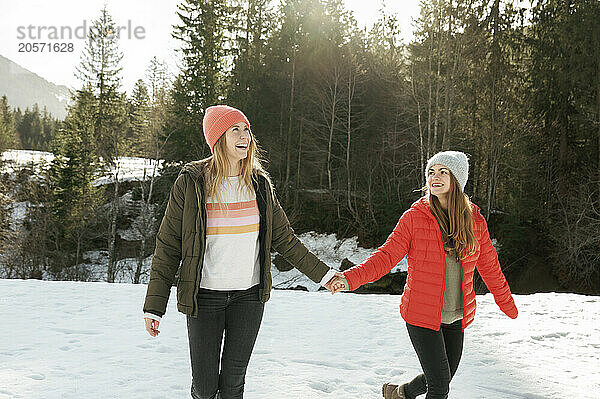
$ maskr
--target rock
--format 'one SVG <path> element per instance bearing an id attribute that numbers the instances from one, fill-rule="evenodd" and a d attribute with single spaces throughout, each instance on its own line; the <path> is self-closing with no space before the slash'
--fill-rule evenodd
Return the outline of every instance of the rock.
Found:
<path id="1" fill-rule="evenodd" d="M 340 266 L 339 270 L 343 272 L 344 271 L 349 269 L 354 266 L 356 265 L 347 258 L 344 258 Z"/>
<path id="2" fill-rule="evenodd" d="M 305 291 L 307 292 L 309 291 L 308 288 L 307 288 L 303 286 L 298 285 L 294 287 L 286 288 L 289 290 Z"/>

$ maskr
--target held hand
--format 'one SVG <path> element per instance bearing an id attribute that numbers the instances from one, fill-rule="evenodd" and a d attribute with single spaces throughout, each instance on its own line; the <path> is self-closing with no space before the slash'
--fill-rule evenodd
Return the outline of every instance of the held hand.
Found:
<path id="1" fill-rule="evenodd" d="M 148 331 L 148 332 L 151 336 L 155 337 L 161 332 L 158 330 L 159 324 L 160 322 L 156 320 L 148 318 L 144 318 L 146 331 Z"/>
<path id="2" fill-rule="evenodd" d="M 334 288 L 334 283 L 338 282 L 337 281 L 337 278 L 341 277 L 339 276 L 343 277 L 343 274 L 339 272 L 336 272 L 334 276 L 324 285 L 326 289 L 327 289 L 333 294 L 337 291 L 334 289 L 338 286 L 336 284 Z"/>
<path id="3" fill-rule="evenodd" d="M 334 294 L 341 291 L 348 291 L 348 283 L 345 277 L 334 277 L 335 281 L 333 282 L 332 287 L 333 289 L 332 294 Z"/>
<path id="4" fill-rule="evenodd" d="M 328 283 L 328 288 L 333 295 L 337 292 L 343 291 L 347 291 L 349 287 L 348 286 L 347 280 L 345 278 L 343 274 L 338 272 L 335 275 Z"/>
<path id="5" fill-rule="evenodd" d="M 333 277 L 323 286 L 333 294 L 334 292 L 332 285 L 332 284 L 335 280 L 335 277 Z"/>

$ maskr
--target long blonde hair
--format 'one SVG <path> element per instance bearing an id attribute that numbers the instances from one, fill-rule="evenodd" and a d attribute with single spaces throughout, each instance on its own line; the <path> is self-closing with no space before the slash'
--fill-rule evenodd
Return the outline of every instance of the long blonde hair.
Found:
<path id="1" fill-rule="evenodd" d="M 224 133 L 216 143 L 213 149 L 213 154 L 208 160 L 205 183 L 206 185 L 207 196 L 213 198 L 221 203 L 221 188 L 223 187 L 225 179 L 230 175 L 230 164 L 227 157 L 226 140 L 226 136 Z M 263 166 L 262 152 L 253 134 L 249 131 L 250 136 L 247 157 L 240 160 L 240 179 L 244 188 L 253 191 L 252 176 L 257 173 L 261 173 L 268 178 L 268 175 Z"/>
<path id="2" fill-rule="evenodd" d="M 423 189 L 428 200 L 430 209 L 439 224 L 444 245 L 445 251 L 452 254 L 458 260 L 463 260 L 475 252 L 478 244 L 473 231 L 473 214 L 470 200 L 466 194 L 462 192 L 454 175 L 450 171 L 450 189 L 448 193 L 448 211 L 443 209 L 439 200 L 436 196 L 431 193 L 427 184 Z"/>

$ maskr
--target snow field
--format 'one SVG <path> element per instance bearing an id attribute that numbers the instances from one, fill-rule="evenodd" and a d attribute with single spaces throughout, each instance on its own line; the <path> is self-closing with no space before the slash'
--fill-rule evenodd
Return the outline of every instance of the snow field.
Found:
<path id="1" fill-rule="evenodd" d="M 146 290 L 145 285 L 19 280 L 0 280 L 0 306 L 5 338 L 0 346 L 0 398 L 52 399 L 57 398 L 189 398 L 190 372 L 185 316 L 177 312 L 174 291 L 157 338 L 150 337 L 144 330 L 141 310 Z M 406 382 L 421 371 L 398 311 L 399 296 L 339 294 L 275 290 L 268 304 L 247 376 L 245 398 L 250 399 L 290 398 L 295 399 L 329 398 L 344 399 L 381 398 L 380 387 L 385 381 Z M 569 294 L 539 294 L 514 297 L 521 315 L 514 321 L 500 312 L 490 294 L 478 297 L 478 316 L 466 332 L 463 359 L 451 386 L 450 399 L 571 398 L 597 398 L 600 391 L 600 322 L 600 298 Z"/>

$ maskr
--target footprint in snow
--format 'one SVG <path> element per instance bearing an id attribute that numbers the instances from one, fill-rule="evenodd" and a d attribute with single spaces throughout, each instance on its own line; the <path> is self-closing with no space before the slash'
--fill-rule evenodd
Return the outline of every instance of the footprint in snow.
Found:
<path id="1" fill-rule="evenodd" d="M 162 353 L 169 353 L 173 352 L 170 348 L 163 346 L 159 346 L 156 351 Z"/>
<path id="2" fill-rule="evenodd" d="M 552 333 L 543 335 L 535 336 L 531 336 L 532 339 L 539 341 L 541 341 L 545 339 L 562 338 L 563 338 L 569 335 L 569 333 L 567 332 L 559 332 L 555 333 Z"/>
<path id="3" fill-rule="evenodd" d="M 481 359 L 479 362 L 487 366 L 496 364 L 497 363 L 496 360 L 490 359 Z"/>
<path id="4" fill-rule="evenodd" d="M 387 367 L 381 367 L 374 370 L 375 374 L 380 375 L 390 375 L 391 371 L 392 372 L 391 368 Z"/>
<path id="5" fill-rule="evenodd" d="M 328 384 L 323 382 L 319 382 L 315 381 L 308 384 L 311 389 L 317 390 L 322 392 L 329 393 L 333 392 L 334 388 L 333 390 L 332 384 Z"/>
<path id="6" fill-rule="evenodd" d="M 495 337 L 504 335 L 507 333 L 503 332 L 495 331 L 496 332 L 491 332 L 483 335 L 490 337 Z"/>

